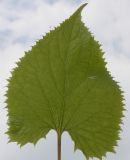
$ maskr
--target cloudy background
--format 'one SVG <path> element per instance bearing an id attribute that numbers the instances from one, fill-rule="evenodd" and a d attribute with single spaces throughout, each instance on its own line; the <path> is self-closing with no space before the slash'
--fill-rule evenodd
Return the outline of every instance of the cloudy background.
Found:
<path id="1" fill-rule="evenodd" d="M 9 77 L 11 69 L 15 66 L 15 62 L 22 56 L 24 55 L 24 51 L 28 50 L 35 42 L 38 39 L 52 28 L 69 16 L 83 1 L 77 0 L 16 0 L 0 0 L 0 160 L 5 160 L 57 160 L 57 150 L 56 145 L 57 143 L 56 134 L 53 130 L 48 134 L 47 139 L 41 139 L 35 147 L 29 144 L 20 149 L 15 143 L 7 144 L 9 138 L 4 134 L 7 129 L 7 125 L 6 124 L 7 120 L 5 107 L 4 100 L 5 100 L 4 95 L 6 89 L 5 87 L 7 83 L 6 80 Z M 106 52 L 105 56 L 108 63 L 107 66 L 111 73 L 120 84 L 120 85 L 124 91 L 126 108 L 125 117 L 123 120 L 124 124 L 122 128 L 121 136 L 122 140 L 119 141 L 119 145 L 116 149 L 117 153 L 116 154 L 108 153 L 106 158 L 103 160 L 129 160 L 130 158 L 129 152 L 130 146 L 130 140 L 129 136 L 130 129 L 129 124 L 130 126 L 130 0 L 88 0 L 89 3 L 82 13 L 82 18 L 85 23 L 90 29 L 93 34 L 94 34 L 96 39 L 99 40 L 102 45 L 103 50 Z M 67 133 L 64 133 L 63 137 L 62 160 L 85 160 L 85 158 L 81 152 L 77 150 L 74 154 L 73 147 L 73 143 Z"/>

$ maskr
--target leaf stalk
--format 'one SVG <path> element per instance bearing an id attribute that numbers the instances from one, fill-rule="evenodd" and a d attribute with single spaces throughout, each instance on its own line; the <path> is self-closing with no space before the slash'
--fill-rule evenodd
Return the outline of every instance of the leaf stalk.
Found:
<path id="1" fill-rule="evenodd" d="M 61 160 L 61 135 L 63 135 L 59 132 L 57 132 L 58 145 L 57 143 L 58 147 L 58 160 Z"/>

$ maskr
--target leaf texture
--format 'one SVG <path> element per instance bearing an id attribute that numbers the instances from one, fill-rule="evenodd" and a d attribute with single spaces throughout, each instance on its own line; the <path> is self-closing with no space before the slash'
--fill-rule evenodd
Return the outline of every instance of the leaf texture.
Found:
<path id="1" fill-rule="evenodd" d="M 75 149 L 79 149 L 83 152 L 87 159 L 91 157 L 96 157 L 100 159 L 108 152 L 114 152 L 114 146 L 116 146 L 119 135 L 121 120 L 123 113 L 123 98 L 121 89 L 108 72 L 105 66 L 106 64 L 103 58 L 103 53 L 98 42 L 94 40 L 94 38 L 81 20 L 81 12 L 86 4 L 84 4 L 68 19 L 64 21 L 61 25 L 48 33 L 32 47 L 30 51 L 26 52 L 25 56 L 17 63 L 17 67 L 15 68 L 9 81 L 7 95 L 8 121 L 9 128 L 7 133 L 9 136 L 11 141 L 18 142 L 18 144 L 23 145 L 29 142 L 32 143 L 36 143 L 40 138 L 45 137 L 48 132 L 53 129 L 62 134 L 65 130 L 68 132 L 75 143 Z"/>

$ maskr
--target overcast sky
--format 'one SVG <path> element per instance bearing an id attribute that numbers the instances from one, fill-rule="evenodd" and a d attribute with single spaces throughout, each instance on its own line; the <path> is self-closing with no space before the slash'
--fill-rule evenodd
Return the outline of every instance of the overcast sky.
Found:
<path id="1" fill-rule="evenodd" d="M 68 18 L 73 12 L 83 1 L 79 0 L 18 0 L 0 0 L 0 160 L 57 160 L 56 135 L 54 131 L 49 132 L 47 139 L 41 139 L 35 147 L 29 144 L 20 149 L 15 143 L 7 144 L 9 138 L 4 134 L 7 129 L 7 120 L 5 107 L 4 100 L 5 87 L 7 83 L 6 80 L 9 77 L 11 69 L 15 66 L 15 62 L 22 56 L 24 55 L 24 51 L 27 51 L 38 39 L 52 28 L 56 26 L 66 18 Z M 129 150 L 130 148 L 130 0 L 89 0 L 88 6 L 83 10 L 82 14 L 82 18 L 85 23 L 90 29 L 90 31 L 95 35 L 95 39 L 99 40 L 105 53 L 106 61 L 108 62 L 107 66 L 111 73 L 113 77 L 117 80 L 124 91 L 125 101 L 127 112 L 125 112 L 125 117 L 123 120 L 124 124 L 122 128 L 121 136 L 122 140 L 119 141 L 119 145 L 116 149 L 117 153 L 116 154 L 108 153 L 106 158 L 103 160 L 130 160 Z M 81 152 L 77 150 L 74 154 L 73 147 L 73 143 L 67 133 L 64 133 L 63 137 L 62 160 L 85 160 L 85 158 Z"/>

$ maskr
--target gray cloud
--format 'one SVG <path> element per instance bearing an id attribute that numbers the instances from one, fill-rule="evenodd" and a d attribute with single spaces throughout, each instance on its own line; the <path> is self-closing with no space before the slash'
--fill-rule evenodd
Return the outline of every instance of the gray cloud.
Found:
<path id="1" fill-rule="evenodd" d="M 22 160 L 24 159 L 29 160 L 44 159 L 48 160 L 52 159 L 56 160 L 56 134 L 53 130 L 49 133 L 46 140 L 42 139 L 39 141 L 35 148 L 29 144 L 24 147 L 21 150 L 15 143 L 7 144 L 8 139 L 4 132 L 8 129 L 6 124 L 7 120 L 5 106 L 4 102 L 5 98 L 3 96 L 6 90 L 5 85 L 7 84 L 6 79 L 9 77 L 11 69 L 15 66 L 15 62 L 22 56 L 24 55 L 24 51 L 29 49 L 31 45 L 51 28 L 58 25 L 62 21 L 70 15 L 74 10 L 78 1 L 74 1 L 69 4 L 69 3 L 63 0 L 56 1 L 53 3 L 41 0 L 34 1 L 28 0 L 29 1 L 22 0 L 18 1 L 14 0 L 3 0 L 0 4 L 0 107 L 0 153 L 0 159 L 7 160 L 11 159 L 16 160 Z M 130 24 L 128 15 L 130 14 L 130 4 L 129 0 L 117 0 L 113 1 L 101 0 L 91 0 L 86 8 L 83 12 L 83 20 L 90 29 L 95 36 L 96 39 L 99 40 L 102 45 L 103 50 L 106 52 L 105 56 L 108 63 L 107 66 L 111 73 L 120 84 L 125 93 L 124 93 L 126 101 L 125 100 L 127 111 L 125 114 L 123 132 L 121 132 L 121 136 L 122 140 L 119 143 L 119 147 L 117 147 L 117 154 L 107 154 L 106 160 L 116 160 L 120 159 L 129 160 L 129 153 L 130 143 L 129 136 L 130 128 L 129 130 L 130 118 L 130 107 L 129 109 L 130 102 L 129 98 L 130 94 L 130 74 L 128 74 L 130 70 L 130 44 L 129 46 L 130 38 L 129 39 L 130 31 Z M 66 132 L 63 136 L 63 159 L 79 160 L 83 160 L 85 159 L 82 153 L 78 150 L 74 155 L 73 148 L 74 145 L 69 136 Z"/>

